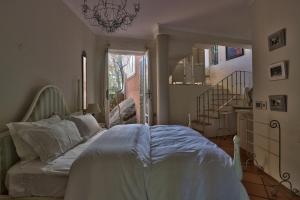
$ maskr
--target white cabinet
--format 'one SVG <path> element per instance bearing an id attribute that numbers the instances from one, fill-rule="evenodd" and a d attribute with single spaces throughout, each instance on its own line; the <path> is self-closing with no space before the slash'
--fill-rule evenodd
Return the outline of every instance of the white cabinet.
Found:
<path id="1" fill-rule="evenodd" d="M 236 109 L 235 111 L 237 114 L 237 134 L 240 138 L 240 144 L 241 148 L 247 151 L 252 152 L 253 152 L 253 111 L 249 109 Z"/>

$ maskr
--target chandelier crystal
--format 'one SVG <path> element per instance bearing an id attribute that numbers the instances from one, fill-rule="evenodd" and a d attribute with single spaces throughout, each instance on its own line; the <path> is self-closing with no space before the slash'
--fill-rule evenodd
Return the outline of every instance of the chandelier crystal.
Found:
<path id="1" fill-rule="evenodd" d="M 98 2 L 94 5 L 88 5 L 87 0 L 84 0 L 82 7 L 82 12 L 85 18 L 91 21 L 91 25 L 100 26 L 105 32 L 111 33 L 115 32 L 120 29 L 126 30 L 129 25 L 131 25 L 140 10 L 140 6 L 139 2 L 133 3 L 133 7 L 132 11 L 128 10 L 127 5 L 127 0 L 116 0 L 119 2 L 115 4 L 114 0 L 97 0 Z"/>

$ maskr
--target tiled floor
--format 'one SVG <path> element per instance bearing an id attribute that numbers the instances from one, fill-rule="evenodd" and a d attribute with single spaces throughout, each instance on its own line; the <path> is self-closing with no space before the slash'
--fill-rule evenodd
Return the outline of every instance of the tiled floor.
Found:
<path id="1" fill-rule="evenodd" d="M 244 167 L 243 181 L 242 181 L 249 195 L 251 200 L 300 200 L 300 197 L 295 196 L 284 187 L 282 186 L 277 187 L 278 191 L 277 196 L 272 195 L 272 185 L 278 185 L 278 182 L 271 177 L 252 165 L 246 168 Z M 211 139 L 215 143 L 231 156 L 233 155 L 233 146 L 232 137 L 223 137 L 225 138 Z M 241 152 L 242 163 L 245 163 L 246 157 L 245 153 Z"/>

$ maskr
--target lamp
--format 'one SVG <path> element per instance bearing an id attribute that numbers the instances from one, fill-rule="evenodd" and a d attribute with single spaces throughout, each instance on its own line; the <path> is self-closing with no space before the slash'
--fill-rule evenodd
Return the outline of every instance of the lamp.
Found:
<path id="1" fill-rule="evenodd" d="M 108 33 L 113 33 L 120 29 L 125 30 L 133 22 L 140 10 L 140 4 L 138 0 L 132 4 L 132 8 L 128 10 L 127 0 L 99 0 L 88 3 L 87 0 L 83 0 L 82 11 L 83 14 L 86 19 L 90 20 L 92 25 L 99 26 Z"/>
<path id="2" fill-rule="evenodd" d="M 96 114 L 97 114 L 101 112 L 101 110 L 98 104 L 94 103 L 92 104 L 88 104 L 88 106 L 86 112 L 89 113 L 91 113 L 94 117 L 95 115 Z"/>

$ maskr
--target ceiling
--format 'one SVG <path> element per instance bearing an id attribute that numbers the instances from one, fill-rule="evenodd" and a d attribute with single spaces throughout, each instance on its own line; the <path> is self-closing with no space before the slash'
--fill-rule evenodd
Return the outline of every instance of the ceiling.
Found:
<path id="1" fill-rule="evenodd" d="M 153 32 L 158 23 L 160 27 L 172 29 L 179 31 L 203 34 L 210 34 L 240 39 L 251 40 L 251 30 L 250 15 L 251 5 L 254 0 L 140 0 L 141 10 L 133 24 L 125 31 L 121 31 L 112 34 L 112 36 L 145 39 L 153 38 Z M 101 35 L 108 35 L 99 28 L 91 25 L 84 19 L 81 13 L 81 5 L 84 0 L 63 0 L 77 16 L 87 24 L 94 33 Z M 137 0 L 128 0 L 128 5 L 131 5 L 132 2 Z M 88 0 L 88 3 L 96 2 L 99 0 Z M 111 0 L 116 1 L 120 0 Z"/>

